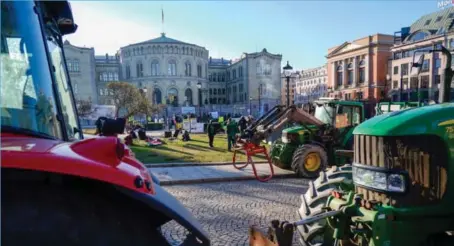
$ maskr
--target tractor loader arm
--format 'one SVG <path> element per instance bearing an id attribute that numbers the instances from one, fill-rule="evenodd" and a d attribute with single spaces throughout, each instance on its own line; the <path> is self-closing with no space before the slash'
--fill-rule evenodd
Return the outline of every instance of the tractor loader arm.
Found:
<path id="1" fill-rule="evenodd" d="M 245 130 L 245 137 L 251 141 L 258 144 L 265 139 L 272 133 L 281 127 L 285 124 L 289 122 L 296 122 L 305 125 L 312 125 L 321 126 L 325 124 L 309 113 L 301 109 L 299 109 L 294 106 L 286 107 L 281 106 L 277 106 L 259 119 L 249 128 Z"/>

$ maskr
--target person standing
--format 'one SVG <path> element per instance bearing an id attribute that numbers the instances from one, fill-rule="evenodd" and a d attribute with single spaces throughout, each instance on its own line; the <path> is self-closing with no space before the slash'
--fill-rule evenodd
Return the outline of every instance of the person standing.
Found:
<path id="1" fill-rule="evenodd" d="M 215 133 L 215 128 L 213 124 L 213 120 L 210 120 L 208 125 L 207 126 L 207 130 L 209 141 L 209 145 L 212 149 L 214 147 L 213 144 Z"/>
<path id="2" fill-rule="evenodd" d="M 233 119 L 229 118 L 227 121 L 227 135 L 228 147 L 228 151 L 232 151 L 231 150 L 232 145 L 235 145 L 235 137 L 238 132 L 239 134 L 239 128 L 237 123 Z"/>

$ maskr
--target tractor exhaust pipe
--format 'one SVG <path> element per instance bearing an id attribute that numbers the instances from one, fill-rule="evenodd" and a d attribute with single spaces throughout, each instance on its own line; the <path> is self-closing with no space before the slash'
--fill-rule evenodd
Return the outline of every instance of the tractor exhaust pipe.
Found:
<path id="1" fill-rule="evenodd" d="M 439 103 L 443 103 L 448 102 L 450 101 L 451 87 L 453 72 L 451 67 L 452 61 L 451 62 L 452 57 L 451 53 L 448 49 L 443 46 L 441 46 L 441 50 L 442 54 L 446 57 L 446 65 L 444 71 L 444 78 L 441 82 L 439 90 Z"/>

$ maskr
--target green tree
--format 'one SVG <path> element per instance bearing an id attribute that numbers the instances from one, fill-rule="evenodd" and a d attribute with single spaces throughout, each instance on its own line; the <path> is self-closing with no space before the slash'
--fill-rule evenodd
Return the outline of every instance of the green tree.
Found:
<path id="1" fill-rule="evenodd" d="M 77 111 L 79 117 L 83 118 L 92 114 L 92 113 L 96 112 L 97 109 L 94 107 L 93 108 L 93 104 L 91 100 L 76 99 L 76 103 Z"/>
<path id="2" fill-rule="evenodd" d="M 149 115 L 158 112 L 162 110 L 162 106 L 156 105 L 152 105 L 143 92 L 133 85 L 129 83 L 125 82 L 110 82 L 107 86 L 111 93 L 110 97 L 111 97 L 116 108 L 115 116 L 119 118 L 119 113 L 120 109 L 125 109 L 125 115 L 122 117 L 128 118 L 136 114 L 145 114 Z"/>

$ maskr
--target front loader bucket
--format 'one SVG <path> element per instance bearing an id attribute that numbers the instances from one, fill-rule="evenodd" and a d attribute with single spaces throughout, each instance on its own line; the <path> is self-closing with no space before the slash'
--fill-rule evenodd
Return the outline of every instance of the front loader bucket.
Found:
<path id="1" fill-rule="evenodd" d="M 272 241 L 259 230 L 253 226 L 249 228 L 249 245 L 252 246 L 279 246 L 278 243 Z"/>
<path id="2" fill-rule="evenodd" d="M 294 230 L 295 229 L 294 225 L 285 221 L 281 222 L 277 220 L 273 220 L 268 228 L 268 232 L 266 236 L 259 230 L 253 226 L 249 228 L 249 245 L 252 246 L 292 246 Z"/>

